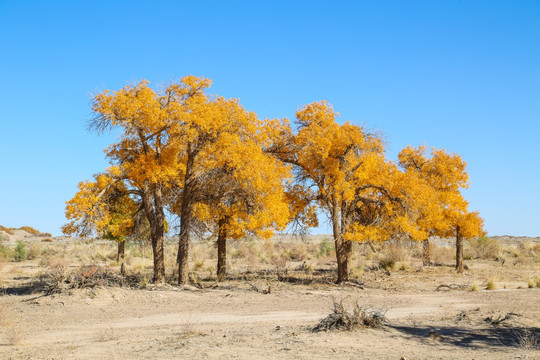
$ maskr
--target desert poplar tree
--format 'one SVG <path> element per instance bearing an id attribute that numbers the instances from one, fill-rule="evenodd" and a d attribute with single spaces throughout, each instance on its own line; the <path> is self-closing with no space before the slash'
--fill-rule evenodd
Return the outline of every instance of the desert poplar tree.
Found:
<path id="1" fill-rule="evenodd" d="M 181 145 L 178 161 L 181 166 L 181 175 L 174 194 L 174 203 L 171 210 L 180 217 L 179 251 L 177 260 L 180 285 L 188 283 L 188 260 L 190 237 L 196 222 L 200 220 L 212 223 L 218 238 L 219 262 L 218 276 L 223 279 L 225 272 L 225 247 L 227 238 L 237 238 L 249 233 L 268 236 L 274 227 L 281 228 L 288 220 L 288 210 L 284 203 L 282 185 L 288 173 L 288 168 L 277 162 L 261 150 L 268 138 L 263 122 L 257 118 L 256 114 L 245 110 L 236 99 L 228 99 L 208 95 L 206 92 L 199 97 L 194 97 L 186 102 L 190 110 L 186 115 L 178 133 Z M 198 79 L 206 87 L 210 86 L 210 80 Z"/>
<path id="2" fill-rule="evenodd" d="M 114 172 L 110 172 L 111 183 L 123 182 L 125 186 L 125 195 L 136 199 L 145 215 L 148 225 L 154 260 L 154 283 L 160 283 L 164 281 L 165 272 L 163 242 L 166 229 L 166 219 L 165 212 L 171 187 L 177 184 L 183 171 L 182 165 L 178 160 L 181 149 L 183 124 L 190 111 L 190 104 L 200 98 L 205 85 L 199 78 L 188 76 L 178 83 L 174 83 L 157 92 L 151 88 L 145 80 L 135 85 L 127 86 L 117 91 L 104 91 L 94 97 L 92 107 L 94 115 L 90 125 L 90 129 L 102 132 L 115 128 L 120 130 L 120 140 L 106 148 L 106 155 L 114 167 Z"/>
<path id="3" fill-rule="evenodd" d="M 407 172 L 413 174 L 426 183 L 430 189 L 425 192 L 433 191 L 433 203 L 436 207 L 430 206 L 420 209 L 421 215 L 418 219 L 417 224 L 426 233 L 426 237 L 423 241 L 423 264 L 427 267 L 431 262 L 429 236 L 445 236 L 455 228 L 454 222 L 466 212 L 467 203 L 461 194 L 461 190 L 468 187 L 468 174 L 466 170 L 466 164 L 459 155 L 449 153 L 433 148 L 430 155 L 427 154 L 427 146 L 422 146 L 415 148 L 408 146 L 399 153 L 399 164 Z"/>
<path id="4" fill-rule="evenodd" d="M 289 168 L 275 158 L 264 152 L 264 147 L 266 142 L 265 129 L 262 123 L 253 116 L 248 127 L 242 126 L 234 133 L 228 134 L 230 144 L 221 146 L 213 151 L 214 167 L 208 172 L 204 178 L 207 190 L 200 194 L 194 212 L 197 220 L 206 224 L 206 228 L 217 238 L 217 276 L 219 282 L 226 278 L 226 247 L 228 239 L 238 239 L 251 234 L 260 238 L 270 238 L 276 229 L 280 230 L 285 228 L 289 219 L 289 208 L 284 188 L 290 176 Z"/>
<path id="5" fill-rule="evenodd" d="M 478 212 L 473 212 L 463 211 L 455 216 L 452 220 L 452 227 L 447 235 L 449 236 L 454 235 L 456 239 L 456 271 L 459 273 L 463 273 L 464 268 L 463 261 L 463 238 L 473 238 L 478 236 L 482 236 L 486 234 L 483 228 L 484 220 L 480 217 Z"/>
<path id="6" fill-rule="evenodd" d="M 409 222 L 405 209 L 409 207 L 399 192 L 399 186 L 389 187 L 385 176 L 396 173 L 397 169 L 385 160 L 382 142 L 379 137 L 368 133 L 358 126 L 348 123 L 340 125 L 336 122 L 337 114 L 327 102 L 322 101 L 307 105 L 296 112 L 297 133 L 293 132 L 287 121 L 282 122 L 280 133 L 276 134 L 274 144 L 268 151 L 286 163 L 292 165 L 295 173 L 296 186 L 293 199 L 297 201 L 295 213 L 302 213 L 301 207 L 310 208 L 308 218 L 313 224 L 314 205 L 326 213 L 331 223 L 336 251 L 337 269 L 337 282 L 348 281 L 352 241 L 374 240 L 385 241 L 401 226 L 405 232 L 412 232 L 412 227 L 404 228 Z"/>
<path id="7" fill-rule="evenodd" d="M 124 274 L 125 243 L 127 238 L 135 234 L 136 229 L 134 221 L 139 210 L 139 206 L 134 199 L 127 195 L 127 189 L 124 183 L 113 178 L 118 169 L 113 167 L 103 173 L 95 175 L 93 181 L 86 181 L 79 183 L 77 192 L 73 198 L 66 203 L 66 217 L 69 221 L 61 228 L 65 234 L 83 237 L 96 234 L 106 239 L 117 241 L 117 261 L 120 266 L 120 272 Z"/>

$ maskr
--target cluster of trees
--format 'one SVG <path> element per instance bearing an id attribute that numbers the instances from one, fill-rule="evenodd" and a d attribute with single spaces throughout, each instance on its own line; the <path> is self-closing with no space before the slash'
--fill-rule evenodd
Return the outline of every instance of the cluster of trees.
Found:
<path id="1" fill-rule="evenodd" d="M 163 240 L 168 231 L 167 214 L 178 215 L 180 222 L 177 262 L 179 284 L 188 284 L 188 261 L 190 238 L 195 231 L 209 233 L 217 239 L 218 259 L 217 277 L 220 281 L 226 276 L 226 242 L 252 234 L 266 239 L 293 222 L 305 227 L 318 226 L 318 213 L 325 213 L 332 224 L 336 253 L 338 282 L 348 280 L 352 241 L 383 241 L 397 237 L 424 241 L 425 263 L 429 264 L 429 236 L 456 236 L 459 250 L 462 239 L 481 235 L 483 222 L 477 213 L 469 211 L 460 190 L 467 187 L 466 165 L 460 157 L 441 150 L 408 147 L 401 152 L 397 164 L 386 159 L 380 137 L 350 123 L 338 124 L 333 106 L 322 100 L 297 110 L 295 128 L 285 119 L 260 120 L 255 113 L 245 110 L 237 100 L 208 95 L 211 80 L 193 76 L 187 76 L 159 91 L 152 89 L 147 81 L 112 92 L 105 91 L 95 96 L 92 103 L 93 116 L 90 128 L 100 133 L 115 128 L 121 129 L 120 139 L 105 150 L 111 166 L 78 186 L 79 190 L 66 206 L 67 223 L 63 228 L 63 233 L 81 236 L 96 234 L 119 242 L 119 259 L 123 259 L 123 243 L 131 237 L 147 236 L 152 244 L 154 263 L 154 283 L 163 282 L 165 273 Z M 457 270 L 462 271 L 462 262 L 458 250 Z"/>

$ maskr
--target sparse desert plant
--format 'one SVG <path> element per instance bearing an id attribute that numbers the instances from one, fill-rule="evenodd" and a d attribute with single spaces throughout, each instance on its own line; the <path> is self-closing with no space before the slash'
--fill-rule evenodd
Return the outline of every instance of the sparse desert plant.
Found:
<path id="1" fill-rule="evenodd" d="M 536 284 L 535 280 L 531 278 L 531 279 L 528 280 L 528 288 L 533 288 L 537 285 Z"/>
<path id="2" fill-rule="evenodd" d="M 52 242 L 53 240 L 52 238 L 48 237 L 40 240 L 42 241 L 40 242 Z"/>
<path id="3" fill-rule="evenodd" d="M 473 283 L 471 287 L 471 291 L 478 291 L 478 287 L 476 283 Z"/>
<path id="4" fill-rule="evenodd" d="M 347 308 L 343 299 L 339 300 L 333 299 L 333 308 L 331 313 L 317 324 L 311 331 L 315 332 L 333 330 L 353 330 L 360 327 L 380 328 L 388 322 L 385 316 L 386 310 L 370 310 L 359 305 L 358 301 L 354 302 L 350 309 Z"/>
<path id="5" fill-rule="evenodd" d="M 28 255 L 28 251 L 26 247 L 26 244 L 20 240 L 18 240 L 16 244 L 16 246 L 14 250 L 14 254 L 13 259 L 18 262 L 22 261 L 27 260 Z"/>

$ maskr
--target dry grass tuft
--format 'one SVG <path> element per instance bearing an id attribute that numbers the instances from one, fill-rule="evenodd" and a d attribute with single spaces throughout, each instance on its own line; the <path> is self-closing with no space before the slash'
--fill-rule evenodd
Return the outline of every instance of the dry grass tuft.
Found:
<path id="1" fill-rule="evenodd" d="M 495 283 L 494 279 L 488 279 L 486 286 L 486 289 L 489 290 L 496 290 L 498 288 L 496 283 Z"/>

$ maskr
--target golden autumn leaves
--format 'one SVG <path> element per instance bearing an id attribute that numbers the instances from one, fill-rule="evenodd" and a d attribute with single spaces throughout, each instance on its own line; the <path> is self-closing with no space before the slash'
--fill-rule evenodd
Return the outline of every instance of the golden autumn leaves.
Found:
<path id="1" fill-rule="evenodd" d="M 237 100 L 208 95 L 210 80 L 188 76 L 156 93 L 146 81 L 114 92 L 106 91 L 94 97 L 92 128 L 102 131 L 115 127 L 122 128 L 122 137 L 105 151 L 113 167 L 79 185 L 79 192 L 67 203 L 66 216 L 69 221 L 63 229 L 66 234 L 86 235 L 93 231 L 121 242 L 140 231 L 135 219 L 145 218 L 154 253 L 154 282 L 164 282 L 163 239 L 166 229 L 166 213 L 176 214 L 181 220 L 177 263 L 179 283 L 188 283 L 188 260 L 190 236 L 201 224 L 218 238 L 218 278 L 224 278 L 226 265 L 226 241 L 252 234 L 267 238 L 294 219 L 308 226 L 317 226 L 317 209 L 323 209 L 330 216 L 336 248 L 339 281 L 347 280 L 351 241 L 383 241 L 396 236 L 423 240 L 432 235 L 446 235 L 459 228 L 463 236 L 474 236 L 481 231 L 481 223 L 470 217 L 460 191 L 467 183 L 465 165 L 458 156 L 435 150 L 429 159 L 424 148 L 402 150 L 398 165 L 385 159 L 381 139 L 350 123 L 339 125 L 331 105 L 323 101 L 310 104 L 298 110 L 296 132 L 286 120 L 262 120 L 242 107 Z"/>

